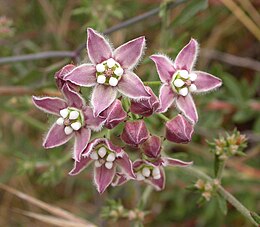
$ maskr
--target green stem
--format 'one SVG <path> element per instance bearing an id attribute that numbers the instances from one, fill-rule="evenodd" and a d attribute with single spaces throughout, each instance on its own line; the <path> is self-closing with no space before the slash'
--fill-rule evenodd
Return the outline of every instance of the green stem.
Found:
<path id="1" fill-rule="evenodd" d="M 216 187 L 218 191 L 223 197 L 226 200 L 231 204 L 246 218 L 253 224 L 256 226 L 258 226 L 258 225 L 252 217 L 249 210 L 242 204 L 232 195 L 227 191 L 220 185 L 216 185 Z M 203 179 L 213 184 L 214 184 L 214 180 L 206 174 L 194 167 L 188 167 L 182 169 L 188 173 L 188 174 L 193 176 L 199 179 Z"/>
<path id="2" fill-rule="evenodd" d="M 221 180 L 224 168 L 225 168 L 225 161 L 221 161 L 219 165 L 218 171 L 216 177 L 216 179 L 218 179 L 220 183 L 221 181 Z"/>
<path id="3" fill-rule="evenodd" d="M 107 129 L 106 133 L 106 137 L 109 141 L 110 140 L 111 132 L 111 130 L 109 129 Z"/>
<path id="4" fill-rule="evenodd" d="M 160 85 L 163 83 L 160 81 L 144 81 L 143 83 L 146 85 Z"/>
<path id="5" fill-rule="evenodd" d="M 139 209 L 142 210 L 144 209 L 146 205 L 150 195 L 153 190 L 152 186 L 148 185 L 148 187 L 147 185 L 143 193 L 142 194 L 140 201 L 138 205 Z"/>
<path id="6" fill-rule="evenodd" d="M 164 115 L 160 113 L 158 114 L 157 115 L 157 116 L 165 121 L 169 121 L 170 119 Z"/>

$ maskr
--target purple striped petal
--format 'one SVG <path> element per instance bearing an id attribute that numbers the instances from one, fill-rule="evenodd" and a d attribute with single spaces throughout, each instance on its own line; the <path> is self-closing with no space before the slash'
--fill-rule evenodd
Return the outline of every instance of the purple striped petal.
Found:
<path id="1" fill-rule="evenodd" d="M 172 142 L 179 143 L 187 143 L 191 141 L 192 135 L 194 130 L 193 125 L 188 122 L 183 116 L 179 114 L 178 116 L 171 120 L 166 123 L 166 139 Z"/>
<path id="2" fill-rule="evenodd" d="M 197 78 L 194 82 L 195 86 L 196 84 L 197 89 L 194 93 L 208 92 L 213 90 L 216 89 L 222 85 L 222 80 L 208 73 L 199 71 L 194 71 L 195 74 L 197 74 Z"/>
<path id="3" fill-rule="evenodd" d="M 76 161 L 80 161 L 81 157 L 81 155 L 86 148 L 90 139 L 91 134 L 91 130 L 83 127 L 78 131 L 75 132 L 75 139 L 74 148 L 74 152 L 73 156 Z"/>
<path id="4" fill-rule="evenodd" d="M 91 87 L 95 85 L 96 83 L 96 69 L 94 65 L 90 64 L 82 64 L 75 68 L 71 71 L 65 75 L 64 79 L 80 86 L 89 87 Z"/>
<path id="5" fill-rule="evenodd" d="M 137 121 L 127 122 L 126 121 L 125 126 L 121 135 L 121 139 L 127 144 L 133 146 L 137 146 L 142 143 L 143 143 L 148 139 L 149 133 L 147 129 L 143 120 L 139 120 Z"/>
<path id="6" fill-rule="evenodd" d="M 143 143 L 142 148 L 146 156 L 148 156 L 150 158 L 156 158 L 160 155 L 161 149 L 161 139 L 159 137 L 155 136 L 151 136 Z"/>
<path id="7" fill-rule="evenodd" d="M 69 84 L 65 84 L 62 89 L 62 93 L 63 93 L 67 100 L 68 106 L 70 107 L 74 107 L 80 109 L 85 105 L 85 101 L 80 94 L 73 90 L 67 85 Z"/>
<path id="8" fill-rule="evenodd" d="M 160 191 L 164 189 L 165 187 L 165 173 L 163 169 L 163 168 L 160 167 L 159 170 L 160 168 L 160 173 L 161 177 L 159 179 L 155 179 L 151 178 L 152 179 L 147 179 L 144 181 L 146 181 L 156 189 L 154 190 Z"/>
<path id="9" fill-rule="evenodd" d="M 160 105 L 157 111 L 157 112 L 162 113 L 166 112 L 168 109 L 173 103 L 175 99 L 175 94 L 172 89 L 171 85 L 167 84 L 163 84 L 160 89 L 159 94 L 159 99 Z"/>
<path id="10" fill-rule="evenodd" d="M 121 173 L 116 173 L 115 177 L 111 185 L 114 187 L 116 186 L 120 186 L 127 182 L 128 180 L 129 182 L 129 178 L 125 175 L 127 174 Z"/>
<path id="11" fill-rule="evenodd" d="M 127 114 L 124 110 L 123 108 L 120 100 L 116 99 L 111 106 L 106 109 L 106 110 L 102 112 L 100 116 L 104 118 L 105 122 L 105 127 L 109 129 L 111 129 L 115 127 L 121 122 L 125 120 L 127 116 Z"/>
<path id="12" fill-rule="evenodd" d="M 116 98 L 117 94 L 117 90 L 113 87 L 104 85 L 96 85 L 93 90 L 92 96 L 91 99 L 91 105 L 93 106 L 94 114 L 95 117 L 98 116 L 98 115 L 112 104 Z"/>
<path id="13" fill-rule="evenodd" d="M 117 157 L 121 157 L 121 156 L 124 152 L 121 147 L 115 146 L 112 142 L 105 138 L 99 138 L 95 139 L 90 142 L 82 155 L 83 156 L 85 157 L 90 155 L 91 151 L 99 144 L 103 144 L 107 146 L 109 150 L 113 151 L 115 152 Z"/>
<path id="14" fill-rule="evenodd" d="M 88 55 L 90 59 L 93 64 L 97 64 L 102 62 L 112 57 L 112 49 L 108 41 L 100 34 L 96 31 L 90 28 L 87 29 L 88 34 L 87 43 L 87 47 Z"/>
<path id="15" fill-rule="evenodd" d="M 86 127 L 90 128 L 91 130 L 98 131 L 101 129 L 105 121 L 106 120 L 98 116 L 96 117 L 94 117 L 93 113 L 93 109 L 87 106 L 88 107 L 85 107 L 83 111 L 85 122 Z"/>
<path id="16" fill-rule="evenodd" d="M 195 39 L 191 39 L 189 43 L 180 51 L 175 60 L 174 65 L 176 69 L 181 69 L 186 70 L 190 72 L 192 69 L 195 63 L 197 57 L 198 49 L 198 44 L 196 40 Z"/>
<path id="17" fill-rule="evenodd" d="M 71 137 L 75 134 L 66 135 L 64 131 L 64 126 L 57 125 L 55 122 L 49 130 L 47 134 L 44 139 L 43 143 L 43 147 L 47 149 L 59 146 L 64 144 L 71 139 Z"/>
<path id="18" fill-rule="evenodd" d="M 163 83 L 167 83 L 171 82 L 173 76 L 176 70 L 174 67 L 173 62 L 166 56 L 162 55 L 158 54 L 160 55 L 154 55 L 150 56 L 150 60 L 151 58 L 154 62 L 156 66 L 157 71 L 159 75 L 160 79 Z"/>
<path id="19" fill-rule="evenodd" d="M 104 192 L 109 185 L 111 184 L 113 179 L 115 175 L 115 168 L 109 169 L 106 168 L 105 165 L 100 166 L 102 167 L 94 168 L 94 182 L 97 187 L 97 189 L 100 194 Z"/>
<path id="20" fill-rule="evenodd" d="M 157 97 L 153 92 L 151 88 L 147 86 L 145 86 L 146 89 L 149 94 L 151 95 L 149 99 L 146 99 L 137 101 L 131 100 L 130 112 L 141 115 L 145 117 L 149 117 L 150 116 L 158 109 L 159 105 L 159 101 Z"/>
<path id="21" fill-rule="evenodd" d="M 177 107 L 184 116 L 193 124 L 197 123 L 198 119 L 198 116 L 195 104 L 194 103 L 192 96 L 189 93 L 186 97 L 180 96 L 179 95 L 176 101 L 176 105 Z"/>
<path id="22" fill-rule="evenodd" d="M 119 82 L 117 87 L 119 92 L 128 97 L 134 99 L 138 100 L 142 99 L 146 99 L 150 97 L 150 95 L 146 90 L 144 85 L 140 78 L 134 73 L 130 71 L 126 70 L 125 74 L 124 74 Z"/>
<path id="23" fill-rule="evenodd" d="M 134 171 L 133 170 L 133 166 L 131 161 L 128 155 L 124 152 L 122 156 L 123 157 L 120 157 L 116 158 L 116 162 L 117 164 L 127 176 L 129 178 L 130 178 L 134 179 L 135 177 Z"/>
<path id="24" fill-rule="evenodd" d="M 59 111 L 67 107 L 67 103 L 63 100 L 59 98 L 55 97 L 39 97 L 33 96 L 32 99 L 33 102 L 36 107 L 45 112 L 59 116 L 60 116 Z"/>
<path id="25" fill-rule="evenodd" d="M 81 160 L 79 162 L 75 161 L 74 160 L 74 165 L 73 169 L 69 172 L 69 175 L 76 175 L 80 173 L 82 171 L 93 161 L 92 159 L 88 157 L 83 157 L 85 158 L 81 158 Z"/>
<path id="26" fill-rule="evenodd" d="M 117 48 L 114 52 L 114 57 L 117 62 L 125 69 L 131 69 L 135 67 L 142 55 L 144 51 L 145 45 L 145 37 L 139 37 L 124 44 Z"/>
<path id="27" fill-rule="evenodd" d="M 163 165 L 166 166 L 174 166 L 185 167 L 189 166 L 193 164 L 193 162 L 187 162 L 176 159 L 171 158 L 167 157 L 163 157 L 162 159 L 163 161 Z"/>
<path id="28" fill-rule="evenodd" d="M 63 86 L 66 82 L 64 79 L 65 74 L 66 75 L 73 70 L 76 66 L 72 64 L 67 64 L 69 65 L 66 65 L 61 69 L 57 72 L 56 72 L 54 76 L 56 83 L 57 87 L 61 90 Z M 73 90 L 77 90 L 78 88 L 79 87 L 74 84 L 70 83 L 69 86 L 73 88 Z"/>

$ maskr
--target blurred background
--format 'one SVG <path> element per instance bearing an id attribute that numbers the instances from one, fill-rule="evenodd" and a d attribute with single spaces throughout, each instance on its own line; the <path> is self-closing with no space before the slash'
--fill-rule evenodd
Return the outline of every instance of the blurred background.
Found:
<path id="1" fill-rule="evenodd" d="M 143 80 L 159 80 L 154 65 L 148 56 L 161 51 L 174 58 L 179 51 L 192 37 L 198 40 L 201 48 L 196 68 L 213 74 L 221 78 L 224 84 L 221 89 L 216 92 L 195 97 L 200 120 L 195 129 L 195 134 L 191 143 L 184 145 L 165 143 L 165 150 L 174 157 L 192 161 L 204 171 L 213 176 L 213 157 L 205 140 L 213 141 L 219 134 L 236 128 L 248 137 L 248 146 L 245 151 L 246 157 L 235 157 L 229 160 L 223 178 L 223 186 L 251 210 L 260 212 L 259 194 L 260 172 L 259 168 L 260 138 L 260 13 L 260 0 L 184 0 L 180 1 L 134 0 L 130 1 L 104 0 L 18 0 L 0 0 L 0 132 L 0 182 L 11 187 L 0 186 L 0 226 L 72 226 L 51 218 L 50 214 L 55 216 L 72 215 L 85 219 L 99 226 L 130 226 L 130 222 L 126 219 L 114 222 L 101 216 L 108 199 L 120 200 L 125 207 L 131 209 L 135 207 L 144 186 L 132 182 L 118 188 L 111 188 L 100 197 L 92 184 L 92 174 L 90 170 L 75 177 L 69 177 L 68 173 L 74 164 L 70 158 L 72 144 L 46 151 L 41 147 L 43 135 L 53 119 L 34 107 L 31 101 L 31 95 L 60 95 L 55 85 L 54 73 L 68 63 L 79 64 L 87 60 L 86 51 L 83 47 L 86 40 L 86 28 L 91 27 L 101 32 L 106 31 L 115 47 L 133 38 L 145 35 L 147 40 L 147 50 L 142 62 L 136 71 Z M 214 198 L 200 207 L 196 202 L 201 196 L 185 188 L 195 183 L 195 179 L 184 174 L 180 168 L 166 171 L 167 180 L 166 189 L 161 192 L 154 192 L 148 201 L 147 208 L 150 212 L 144 220 L 145 226 L 252 226 L 231 205 L 227 205 L 228 215 L 222 213 L 218 201 Z M 151 126 L 160 131 L 163 125 L 159 122 L 151 122 Z M 67 214 L 55 213 L 55 206 L 67 210 Z M 10 188 L 24 192 L 28 197 L 18 198 L 20 194 Z M 136 20 L 125 24 L 120 23 L 132 18 Z M 171 2 L 171 8 L 166 8 L 167 2 Z M 158 94 L 158 87 L 154 86 L 153 90 Z"/>

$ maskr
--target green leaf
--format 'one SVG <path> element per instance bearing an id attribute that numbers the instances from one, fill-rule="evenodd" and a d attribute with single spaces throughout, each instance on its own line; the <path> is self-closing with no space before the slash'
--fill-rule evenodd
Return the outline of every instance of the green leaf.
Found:
<path id="1" fill-rule="evenodd" d="M 252 217 L 257 223 L 258 224 L 260 224 L 260 217 L 257 213 L 253 212 L 250 212 L 250 214 Z"/>
<path id="2" fill-rule="evenodd" d="M 190 20 L 192 18 L 199 12 L 206 9 L 208 6 L 208 1 L 206 0 L 194 0 L 192 1 L 186 5 L 186 6 L 182 11 L 175 19 L 172 24 L 174 26 L 175 26 L 179 25 L 184 24 Z"/>
<path id="3" fill-rule="evenodd" d="M 244 101 L 244 98 L 241 92 L 241 86 L 238 80 L 236 79 L 231 75 L 230 75 L 227 74 L 222 77 L 224 86 L 229 94 L 227 94 L 234 102 L 239 104 L 240 105 L 242 104 L 240 103 Z"/>
<path id="4" fill-rule="evenodd" d="M 226 201 L 221 195 L 217 194 L 216 198 L 217 196 L 218 205 L 220 209 L 221 212 L 225 215 L 227 215 L 228 210 L 227 207 L 227 203 Z"/>
<path id="5" fill-rule="evenodd" d="M 219 168 L 220 166 L 222 161 L 220 161 L 217 155 L 215 155 L 214 168 L 214 173 L 216 178 L 219 170 Z"/>

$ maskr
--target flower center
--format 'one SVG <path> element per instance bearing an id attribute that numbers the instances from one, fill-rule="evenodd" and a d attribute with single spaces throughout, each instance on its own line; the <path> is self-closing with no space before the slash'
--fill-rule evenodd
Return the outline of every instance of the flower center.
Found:
<path id="1" fill-rule="evenodd" d="M 197 76 L 195 73 L 190 73 L 186 70 L 179 70 L 174 73 L 172 83 L 172 87 L 174 91 L 183 96 L 188 96 L 186 95 L 190 92 L 193 92 L 197 90 L 197 88 L 194 82 L 196 80 Z"/>
<path id="2" fill-rule="evenodd" d="M 107 147 L 103 146 L 100 146 L 91 152 L 90 157 L 91 159 L 95 161 L 95 167 L 100 167 L 104 164 L 107 169 L 112 169 L 114 164 L 115 159 L 116 161 L 116 156 L 115 152 L 109 150 Z"/>
<path id="3" fill-rule="evenodd" d="M 64 126 L 64 131 L 66 135 L 68 135 L 72 133 L 74 131 L 78 131 L 82 126 L 84 122 L 84 118 L 82 113 L 81 111 L 77 109 L 72 107 L 70 107 L 60 110 L 60 115 L 61 117 L 57 119 L 56 123 L 59 125 Z"/>
<path id="4" fill-rule="evenodd" d="M 124 71 L 123 69 L 118 62 L 117 62 L 112 58 L 109 59 L 101 63 L 96 65 L 96 73 L 97 83 L 102 84 L 109 85 L 114 87 L 117 86 L 118 83 L 122 76 Z"/>
<path id="5" fill-rule="evenodd" d="M 140 169 L 139 167 L 137 171 L 135 171 L 136 175 L 136 179 L 139 181 L 140 181 L 144 180 L 148 178 L 159 179 L 161 178 L 160 170 L 159 167 L 155 167 L 150 165 L 142 165 Z"/>

